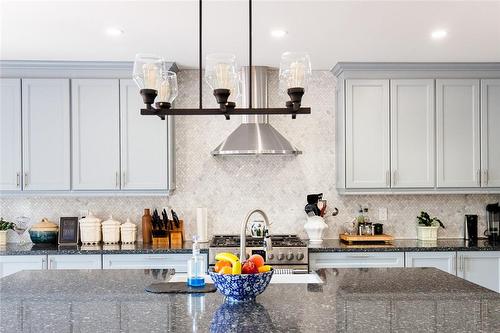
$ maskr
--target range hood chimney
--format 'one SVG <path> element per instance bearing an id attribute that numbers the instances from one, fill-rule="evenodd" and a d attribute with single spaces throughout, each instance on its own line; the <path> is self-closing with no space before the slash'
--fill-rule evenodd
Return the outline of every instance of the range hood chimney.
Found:
<path id="1" fill-rule="evenodd" d="M 246 115 L 242 116 L 242 124 L 225 139 L 225 140 L 210 153 L 215 156 L 246 155 L 297 155 L 302 153 L 272 126 L 269 123 L 269 117 L 266 113 L 261 115 Z M 252 77 L 252 106 L 256 108 L 268 108 L 268 82 L 267 77 L 268 68 L 264 66 L 254 66 L 251 70 L 248 66 L 242 68 L 242 107 L 249 107 L 248 94 L 250 74 Z"/>

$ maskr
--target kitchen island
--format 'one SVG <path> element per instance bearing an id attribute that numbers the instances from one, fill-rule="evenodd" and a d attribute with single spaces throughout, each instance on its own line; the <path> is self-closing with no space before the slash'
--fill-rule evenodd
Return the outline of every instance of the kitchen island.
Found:
<path id="1" fill-rule="evenodd" d="M 163 279 L 163 272 L 156 270 L 93 270 L 23 271 L 0 279 L 0 332 L 229 332 L 338 332 L 369 331 L 384 332 L 388 331 L 407 332 L 500 332 L 500 295 L 454 276 L 433 268 L 378 268 L 374 269 L 323 269 L 316 271 L 323 283 L 307 284 L 270 284 L 264 293 L 257 297 L 257 303 L 233 304 L 225 303 L 220 293 L 198 294 L 150 294 L 143 290 L 149 284 Z"/>

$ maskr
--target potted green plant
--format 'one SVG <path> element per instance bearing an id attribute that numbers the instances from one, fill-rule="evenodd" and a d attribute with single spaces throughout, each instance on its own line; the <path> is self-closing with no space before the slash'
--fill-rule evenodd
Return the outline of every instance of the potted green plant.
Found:
<path id="1" fill-rule="evenodd" d="M 417 239 L 425 241 L 437 241 L 437 232 L 440 227 L 445 228 L 442 222 L 436 217 L 431 218 L 429 214 L 423 210 L 417 218 Z"/>
<path id="2" fill-rule="evenodd" d="M 3 218 L 0 218 L 0 246 L 5 246 L 7 243 L 7 234 L 8 230 L 13 230 L 15 225 L 14 223 L 5 221 Z"/>

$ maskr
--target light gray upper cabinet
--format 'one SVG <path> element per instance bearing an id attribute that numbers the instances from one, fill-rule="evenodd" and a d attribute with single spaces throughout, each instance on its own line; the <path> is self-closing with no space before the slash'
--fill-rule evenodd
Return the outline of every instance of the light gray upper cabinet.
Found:
<path id="1" fill-rule="evenodd" d="M 479 79 L 437 79 L 436 84 L 437 153 L 437 187 L 480 187 L 480 133 L 479 92 Z"/>
<path id="2" fill-rule="evenodd" d="M 482 182 L 482 186 L 487 187 L 500 187 L 500 79 L 481 80 L 481 148 Z"/>
<path id="3" fill-rule="evenodd" d="M 434 186 L 435 161 L 434 115 L 434 79 L 402 79 L 400 80 L 391 80 L 391 166 L 392 170 L 391 187 L 396 188 L 430 188 Z"/>
<path id="4" fill-rule="evenodd" d="M 69 97 L 70 91 L 68 79 L 22 79 L 22 109 L 23 149 L 23 176 L 24 190 L 70 190 L 70 104 Z"/>
<path id="5" fill-rule="evenodd" d="M 389 80 L 356 80 L 346 80 L 346 150 L 346 188 L 390 188 L 389 143 Z"/>
<path id="6" fill-rule="evenodd" d="M 21 79 L 0 79 L 0 172 L 0 190 L 13 191 L 20 191 L 22 186 L 21 181 L 21 112 Z"/>
<path id="7" fill-rule="evenodd" d="M 119 117 L 119 79 L 73 79 L 72 84 L 72 96 L 71 100 L 72 110 L 72 162 L 72 182 L 74 190 L 118 190 L 120 186 L 120 157 L 119 126 L 120 122 Z"/>
<path id="8" fill-rule="evenodd" d="M 163 121 L 156 117 L 147 117 L 141 116 L 139 111 L 144 105 L 135 83 L 131 80 L 120 80 L 120 116 L 121 131 L 120 135 L 121 147 L 121 188 L 127 190 L 168 190 L 168 124 L 168 119 Z"/>

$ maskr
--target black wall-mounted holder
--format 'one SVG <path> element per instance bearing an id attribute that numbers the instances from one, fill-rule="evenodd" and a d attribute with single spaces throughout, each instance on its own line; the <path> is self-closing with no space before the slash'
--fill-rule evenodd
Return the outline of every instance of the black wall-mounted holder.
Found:
<path id="1" fill-rule="evenodd" d="M 287 89 L 287 92 L 290 98 L 290 101 L 287 101 L 285 105 L 286 105 L 287 108 L 291 108 L 293 111 L 292 115 L 292 119 L 296 119 L 296 115 L 301 106 L 301 101 L 305 91 L 304 88 L 298 87 L 293 87 L 295 88 L 291 88 Z"/>
<path id="2" fill-rule="evenodd" d="M 141 88 L 140 93 L 143 99 L 144 104 L 146 104 L 146 108 L 149 109 L 153 109 L 151 105 L 153 104 L 155 99 L 157 95 L 157 91 L 154 89 L 142 89 Z"/>

